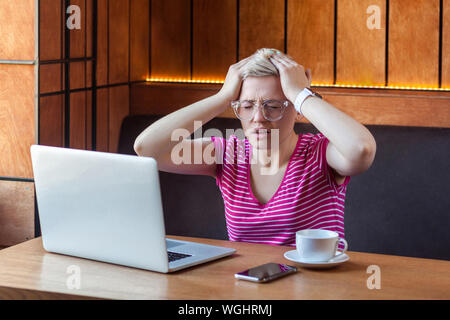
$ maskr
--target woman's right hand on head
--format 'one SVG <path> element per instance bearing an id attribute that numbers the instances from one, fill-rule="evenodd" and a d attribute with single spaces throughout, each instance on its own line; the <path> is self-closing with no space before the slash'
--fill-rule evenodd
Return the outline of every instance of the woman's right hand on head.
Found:
<path id="1" fill-rule="evenodd" d="M 242 83 L 243 79 L 243 74 L 244 68 L 250 57 L 248 57 L 230 66 L 223 85 L 219 92 L 216 94 L 226 99 L 224 100 L 231 101 L 235 100 L 238 98 Z"/>

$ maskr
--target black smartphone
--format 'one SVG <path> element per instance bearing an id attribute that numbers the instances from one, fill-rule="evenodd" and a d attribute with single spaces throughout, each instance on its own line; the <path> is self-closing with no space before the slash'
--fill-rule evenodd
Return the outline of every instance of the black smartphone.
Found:
<path id="1" fill-rule="evenodd" d="M 235 278 L 245 280 L 256 282 L 267 282 L 295 272 L 297 271 L 297 268 L 289 265 L 274 263 L 268 263 L 263 265 L 255 267 L 249 269 L 235 274 Z"/>

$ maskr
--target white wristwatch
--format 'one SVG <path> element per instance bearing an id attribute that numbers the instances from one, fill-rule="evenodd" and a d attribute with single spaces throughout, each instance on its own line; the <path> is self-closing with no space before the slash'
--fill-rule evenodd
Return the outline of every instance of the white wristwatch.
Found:
<path id="1" fill-rule="evenodd" d="M 302 117 L 303 115 L 303 113 L 301 111 L 301 107 L 306 98 L 310 96 L 315 96 L 321 99 L 322 99 L 322 96 L 319 94 L 313 91 L 308 88 L 304 88 L 297 96 L 295 100 L 294 105 L 295 109 L 299 112 Z"/>

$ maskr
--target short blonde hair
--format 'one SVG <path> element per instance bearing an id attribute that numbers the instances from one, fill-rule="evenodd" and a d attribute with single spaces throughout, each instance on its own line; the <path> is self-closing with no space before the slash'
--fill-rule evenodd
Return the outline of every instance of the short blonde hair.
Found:
<path id="1" fill-rule="evenodd" d="M 276 51 L 281 52 L 277 49 L 265 48 L 261 48 L 256 51 L 250 58 L 246 64 L 244 68 L 243 75 L 243 80 L 250 76 L 269 76 L 273 75 L 278 76 L 279 74 L 277 69 L 274 65 L 268 58 Z"/>

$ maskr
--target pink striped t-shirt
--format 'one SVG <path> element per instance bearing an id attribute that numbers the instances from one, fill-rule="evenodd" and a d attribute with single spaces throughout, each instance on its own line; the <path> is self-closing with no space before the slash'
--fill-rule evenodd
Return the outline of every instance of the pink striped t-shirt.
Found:
<path id="1" fill-rule="evenodd" d="M 346 177 L 342 185 L 337 185 L 331 170 L 326 161 L 326 150 L 329 140 L 321 133 L 315 134 L 300 134 L 296 146 L 287 166 L 286 171 L 280 186 L 268 203 L 262 205 L 251 191 L 250 176 L 250 160 L 252 146 L 247 139 L 242 140 L 233 135 L 226 139 L 219 137 L 211 137 L 215 147 L 217 167 L 216 172 L 216 182 L 221 192 L 224 202 L 228 236 L 231 241 L 238 241 L 277 245 L 284 245 L 295 246 L 295 234 L 298 230 L 307 229 L 324 229 L 337 232 L 344 239 L 344 206 L 346 190 L 350 177 Z M 338 248 L 344 248 L 341 241 Z"/>

